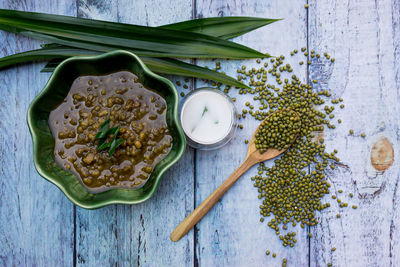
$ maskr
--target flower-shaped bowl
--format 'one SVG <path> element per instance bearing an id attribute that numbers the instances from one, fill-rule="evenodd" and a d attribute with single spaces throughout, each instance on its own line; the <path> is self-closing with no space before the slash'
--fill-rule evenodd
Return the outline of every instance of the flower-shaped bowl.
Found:
<path id="1" fill-rule="evenodd" d="M 28 109 L 27 120 L 33 142 L 33 155 L 35 167 L 40 175 L 57 186 L 74 204 L 87 209 L 96 209 L 111 204 L 137 204 L 149 199 L 155 192 L 166 170 L 179 160 L 184 153 L 186 142 L 183 132 L 178 120 L 178 96 L 175 87 L 169 80 L 154 73 L 135 55 L 129 52 L 119 50 L 96 56 L 74 57 L 65 60 L 55 69 L 45 87 L 35 98 Z M 173 147 L 167 156 L 157 164 L 144 186 L 134 189 L 116 188 L 96 194 L 88 192 L 76 176 L 56 164 L 53 153 L 55 140 L 51 133 L 48 122 L 50 112 L 61 103 L 67 95 L 74 80 L 80 76 L 89 75 L 105 75 L 123 70 L 131 72 L 138 76 L 141 83 L 159 93 L 167 101 L 167 110 L 166 115 L 168 127 L 173 138 Z"/>

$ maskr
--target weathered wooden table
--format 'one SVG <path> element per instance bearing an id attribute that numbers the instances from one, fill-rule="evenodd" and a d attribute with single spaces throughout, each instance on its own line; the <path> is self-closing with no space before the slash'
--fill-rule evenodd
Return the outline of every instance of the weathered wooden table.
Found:
<path id="1" fill-rule="evenodd" d="M 290 50 L 306 46 L 321 52 L 327 51 L 336 57 L 335 64 L 312 65 L 308 68 L 295 64 L 295 72 L 304 78 L 318 79 L 323 87 L 329 89 L 335 97 L 344 97 L 346 108 L 337 112 L 343 123 L 334 130 L 326 130 L 325 137 L 328 149 L 338 148 L 341 161 L 336 170 L 326 173 L 334 192 L 341 189 L 356 196 L 350 201 L 360 207 L 356 210 L 338 208 L 336 204 L 318 215 L 320 223 L 316 228 L 298 230 L 298 242 L 295 248 L 283 248 L 274 232 L 259 222 L 259 199 L 249 177 L 256 172 L 255 167 L 245 174 L 200 223 L 179 242 L 170 242 L 169 236 L 174 227 L 218 186 L 244 158 L 246 146 L 243 142 L 256 127 L 256 122 L 250 119 L 244 120 L 245 130 L 239 132 L 228 145 L 218 151 L 202 152 L 188 148 L 183 158 L 165 175 L 155 196 L 143 204 L 132 206 L 115 205 L 91 211 L 75 207 L 57 188 L 40 177 L 33 167 L 31 138 L 25 120 L 28 104 L 46 83 L 50 75 L 39 72 L 44 63 L 20 65 L 0 73 L 0 266 L 213 266 L 280 266 L 282 257 L 288 258 L 288 266 L 326 266 L 330 261 L 335 266 L 400 266 L 400 197 L 398 156 L 400 136 L 400 0 L 308 0 L 310 9 L 303 8 L 307 1 L 275 0 L 172 0 L 168 1 L 144 0 L 72 0 L 0 0 L 0 8 L 44 12 L 146 25 L 158 25 L 201 17 L 239 15 L 280 18 L 286 20 L 267 26 L 235 40 L 272 55 L 288 54 Z M 0 56 L 37 48 L 40 42 L 0 31 Z M 224 61 L 221 66 L 231 76 L 241 64 L 256 65 L 253 61 Z M 237 106 L 240 111 L 248 96 L 238 96 Z M 276 259 L 265 255 L 266 248 L 278 254 Z M 201 65 L 213 66 L 213 61 L 196 61 Z M 200 81 L 191 81 L 191 89 L 201 86 Z M 350 128 L 355 130 L 354 137 L 347 134 Z M 368 135 L 365 139 L 358 137 L 362 131 Z M 308 232 L 313 234 L 312 238 L 307 237 Z M 394 159 L 392 166 L 386 164 Z"/>

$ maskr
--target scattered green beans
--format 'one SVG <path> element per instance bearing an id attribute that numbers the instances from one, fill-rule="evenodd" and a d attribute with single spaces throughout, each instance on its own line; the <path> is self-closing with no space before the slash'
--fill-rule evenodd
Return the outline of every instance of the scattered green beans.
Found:
<path id="1" fill-rule="evenodd" d="M 326 148 L 321 133 L 327 129 L 334 129 L 335 104 L 344 109 L 343 98 L 331 99 L 331 93 L 327 90 L 316 90 L 318 79 L 309 80 L 310 84 L 304 83 L 293 72 L 292 65 L 285 63 L 285 56 L 278 56 L 263 63 L 262 60 L 257 60 L 257 68 L 247 68 L 243 66 L 237 70 L 238 79 L 248 84 L 252 89 L 237 89 L 240 95 L 252 94 L 252 101 L 245 102 L 245 107 L 242 111 L 241 117 L 251 117 L 262 122 L 256 134 L 255 143 L 260 152 L 265 152 L 269 147 L 278 149 L 287 148 L 286 152 L 279 158 L 274 160 L 273 166 L 267 167 L 263 162 L 258 166 L 256 175 L 251 178 L 260 200 L 260 221 L 266 223 L 275 233 L 284 247 L 293 247 L 296 243 L 296 233 L 290 228 L 298 225 L 302 228 L 318 225 L 317 212 L 328 208 L 331 204 L 323 201 L 323 197 L 328 194 L 331 186 L 325 176 L 326 170 L 330 168 L 334 170 L 341 165 L 336 164 L 340 160 L 337 156 L 337 148 L 331 153 L 326 152 Z M 290 55 L 294 58 L 304 54 L 314 61 L 302 58 L 298 65 L 311 64 L 316 61 L 332 63 L 336 60 L 327 53 L 318 53 L 313 50 L 307 51 L 306 47 L 290 51 Z M 341 208 L 345 208 L 349 204 L 332 195 Z M 337 119 L 337 123 L 342 123 L 342 119 Z M 271 251 L 267 250 L 265 254 L 270 255 Z M 286 265 L 286 261 L 282 261 L 282 266 Z M 276 253 L 272 253 L 272 257 L 276 257 Z M 340 219 L 340 213 L 335 216 Z M 342 194 L 342 189 L 337 191 Z M 300 50 L 302 54 L 297 54 Z"/>
<path id="2" fill-rule="evenodd" d="M 323 131 L 325 125 L 329 128 L 336 128 L 329 120 L 334 111 L 334 106 L 327 106 L 324 113 L 315 107 L 325 104 L 323 97 L 331 97 L 330 93 L 326 90 L 314 93 L 312 84 L 303 84 L 295 74 L 290 74 L 293 70 L 290 64 L 284 63 L 284 57 L 280 56 L 269 60 L 270 66 L 264 62 L 264 67 L 247 69 L 244 65 L 237 71 L 244 81 L 249 81 L 249 85 L 254 89 L 240 89 L 238 94 L 252 94 L 254 102 L 258 103 L 258 109 L 254 109 L 253 104 L 249 102 L 244 103 L 248 108 L 242 115 L 249 115 L 260 121 L 268 118 L 256 134 L 256 144 L 260 150 L 264 151 L 269 148 L 288 148 L 281 158 L 274 161 L 274 166 L 266 167 L 262 162 L 258 167 L 258 174 L 251 178 L 259 193 L 258 198 L 263 202 L 260 206 L 260 214 L 264 217 L 274 217 L 267 221 L 267 225 L 274 230 L 284 246 L 293 247 L 297 241 L 294 237 L 296 233 L 288 231 L 289 224 L 295 227 L 297 222 L 302 227 L 317 225 L 316 211 L 323 210 L 331 205 L 322 201 L 322 197 L 329 193 L 330 184 L 326 181 L 324 171 L 330 165 L 335 169 L 333 162 L 340 161 L 337 157 L 326 152 L 323 138 L 314 139 L 315 133 Z M 299 121 L 293 117 L 294 122 L 290 122 L 290 116 L 275 116 L 277 110 L 286 110 L 291 111 L 298 115 Z M 275 79 L 277 85 L 267 82 L 267 75 Z M 307 49 L 303 46 L 300 50 L 304 53 Z M 297 136 L 296 141 L 292 141 L 295 133 Z M 294 55 L 298 50 L 293 50 Z M 341 100 L 335 100 L 336 104 Z M 281 234 L 281 230 L 287 233 Z M 315 50 L 310 53 L 316 54 Z M 290 147 L 287 146 L 293 142 Z"/>

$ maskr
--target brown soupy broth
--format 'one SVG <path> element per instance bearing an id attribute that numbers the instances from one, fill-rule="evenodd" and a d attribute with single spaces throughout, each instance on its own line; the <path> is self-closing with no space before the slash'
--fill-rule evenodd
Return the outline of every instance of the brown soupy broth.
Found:
<path id="1" fill-rule="evenodd" d="M 79 177 L 87 189 L 91 192 L 99 192 L 115 187 L 135 188 L 143 185 L 150 175 L 155 165 L 167 155 L 172 145 L 172 138 L 169 132 L 166 121 L 166 101 L 157 93 L 144 87 L 133 73 L 123 71 L 103 76 L 81 76 L 75 80 L 68 94 L 62 103 L 50 113 L 49 122 L 50 128 L 55 140 L 54 154 L 56 162 L 61 166 Z M 108 149 L 100 151 L 97 150 L 98 141 L 95 137 L 101 126 L 109 118 L 111 127 L 120 126 L 119 138 L 125 140 L 116 150 L 110 158 Z"/>

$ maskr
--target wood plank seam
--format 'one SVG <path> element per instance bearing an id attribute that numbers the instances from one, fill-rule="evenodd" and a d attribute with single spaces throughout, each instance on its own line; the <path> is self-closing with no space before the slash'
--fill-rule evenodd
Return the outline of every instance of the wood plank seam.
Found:
<path id="1" fill-rule="evenodd" d="M 193 167 L 194 165 L 193 172 L 194 181 L 193 184 L 193 210 L 195 209 L 197 205 L 196 201 L 196 197 L 197 169 L 197 149 L 194 149 L 193 155 Z M 199 265 L 199 261 L 197 253 L 198 239 L 198 228 L 196 224 L 193 229 L 193 265 L 194 267 L 198 267 Z M 196 19 L 197 17 L 197 0 L 192 0 L 192 19 Z M 191 82 L 192 80 L 191 86 L 191 90 L 195 90 L 196 81 L 197 79 L 192 77 Z M 196 59 L 192 59 L 192 64 L 196 64 L 197 65 Z"/>
<path id="2" fill-rule="evenodd" d="M 307 51 L 310 51 L 309 46 L 310 46 L 309 39 L 309 8 L 307 8 L 305 9 L 306 15 L 306 43 Z M 308 247 L 308 267 L 311 267 L 311 238 L 308 236 L 308 243 L 307 241 Z M 309 78 L 310 72 L 309 66 L 307 63 L 306 70 L 305 80 L 306 78 L 306 84 L 309 84 L 310 80 L 310 76 Z M 311 229 L 308 225 L 306 226 L 308 235 L 310 234 L 311 233 Z M 309 166 L 308 169 L 308 174 L 311 174 L 311 166 Z M 307 56 L 307 61 L 310 60 L 310 55 Z M 309 0 L 306 0 L 306 4 L 309 5 Z"/>

